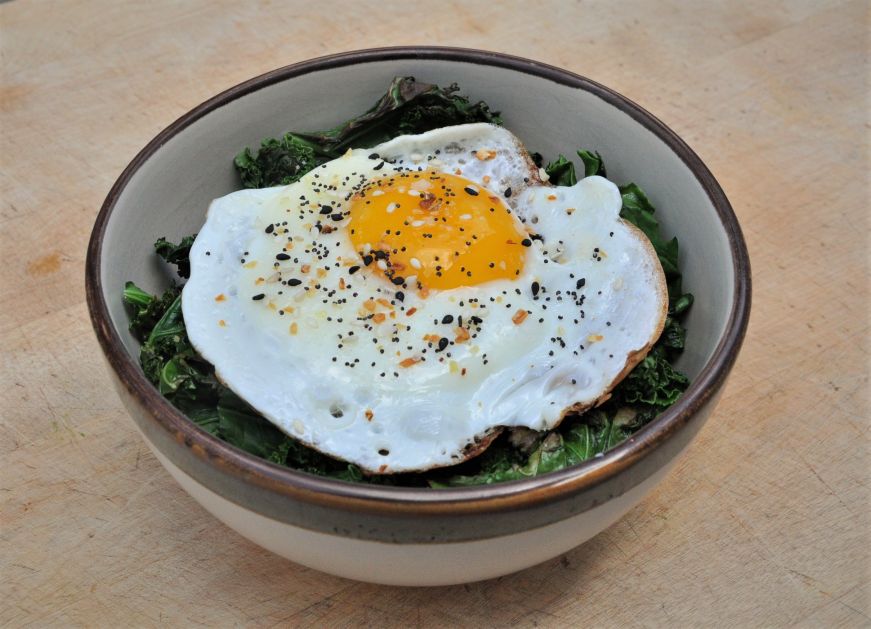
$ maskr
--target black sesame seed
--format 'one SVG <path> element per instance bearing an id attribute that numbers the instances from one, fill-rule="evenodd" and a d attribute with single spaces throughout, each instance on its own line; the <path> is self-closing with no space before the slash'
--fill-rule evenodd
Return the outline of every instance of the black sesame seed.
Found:
<path id="1" fill-rule="evenodd" d="M 340 221 L 344 219 L 344 215 L 340 213 L 334 213 L 336 214 L 331 214 L 330 218 L 334 221 Z"/>
<path id="2" fill-rule="evenodd" d="M 257 301 L 264 299 L 265 295 L 266 294 L 261 293 L 260 294 L 254 295 L 252 298 L 252 300 Z"/>
<path id="3" fill-rule="evenodd" d="M 377 170 L 375 171 L 382 169 L 385 164 L 383 161 L 374 167 L 373 166 L 373 170 Z"/>
<path id="4" fill-rule="evenodd" d="M 449 342 L 448 338 L 442 337 L 438 342 L 438 350 L 436 351 L 442 351 L 448 346 Z"/>
<path id="5" fill-rule="evenodd" d="M 373 153 L 369 155 L 368 158 L 374 160 L 379 159 L 379 157 L 380 157 L 378 153 Z"/>
<path id="6" fill-rule="evenodd" d="M 295 278 L 292 278 L 287 280 L 287 285 L 290 286 L 297 286 L 301 284 L 303 282 L 299 279 Z"/>
<path id="7" fill-rule="evenodd" d="M 400 302 L 404 301 L 404 297 L 405 297 L 404 293 L 401 291 L 397 291 L 395 294 L 396 299 L 400 301 Z"/>
<path id="8" fill-rule="evenodd" d="M 373 260 L 373 256 L 369 255 L 364 255 L 362 258 L 364 265 L 367 266 L 371 264 Z"/>
<path id="9" fill-rule="evenodd" d="M 391 281 L 395 285 L 402 285 L 405 281 L 403 277 L 399 276 L 394 276 Z"/>
<path id="10" fill-rule="evenodd" d="M 322 205 L 319 213 L 322 215 L 327 215 L 332 213 L 333 212 L 333 208 L 331 206 L 327 205 L 323 204 L 325 205 Z"/>
<path id="11" fill-rule="evenodd" d="M 442 319 L 442 324 L 449 324 L 453 322 L 454 318 L 452 315 L 448 314 L 449 315 L 445 315 Z"/>
<path id="12" fill-rule="evenodd" d="M 286 253 L 280 253 L 276 255 L 276 259 L 281 261 L 288 260 L 290 259 L 290 255 Z"/>
<path id="13" fill-rule="evenodd" d="M 504 196 L 507 198 L 510 198 L 512 194 L 512 190 L 509 186 L 504 192 Z"/>
<path id="14" fill-rule="evenodd" d="M 576 281 L 576 289 L 580 289 L 584 287 L 586 282 L 585 278 L 582 278 Z"/>
<path id="15" fill-rule="evenodd" d="M 522 240 L 521 243 L 524 247 L 529 247 L 532 245 L 532 241 L 530 239 L 526 238 Z"/>
<path id="16" fill-rule="evenodd" d="M 479 192 L 475 189 L 471 187 L 467 186 L 468 187 L 464 187 L 464 191 L 468 194 L 472 196 L 478 196 Z"/>
<path id="17" fill-rule="evenodd" d="M 360 268 L 360 266 L 356 265 L 349 267 L 349 274 L 353 274 L 357 272 Z"/>
<path id="18" fill-rule="evenodd" d="M 533 296 L 537 296 L 540 290 L 540 285 L 539 283 L 534 281 L 531 286 L 532 294 Z"/>
<path id="19" fill-rule="evenodd" d="M 274 228 L 274 224 L 269 224 L 265 229 L 265 233 L 269 234 L 273 232 Z"/>

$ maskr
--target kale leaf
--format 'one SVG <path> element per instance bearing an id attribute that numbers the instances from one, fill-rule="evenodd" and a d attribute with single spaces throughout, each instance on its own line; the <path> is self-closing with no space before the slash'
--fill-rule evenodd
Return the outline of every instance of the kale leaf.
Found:
<path id="1" fill-rule="evenodd" d="M 140 342 L 140 363 L 146 376 L 170 402 L 206 431 L 251 454 L 310 473 L 353 481 L 363 480 L 362 472 L 357 467 L 331 458 L 305 446 L 287 436 L 255 411 L 232 391 L 218 381 L 214 374 L 214 367 L 199 355 L 188 339 L 181 308 L 181 288 L 173 285 L 160 296 L 151 295 L 129 281 L 125 286 L 123 299 L 131 308 L 131 331 Z M 155 244 L 156 253 L 182 268 L 189 268 L 188 252 L 192 241 L 192 236 L 176 245 L 161 238 Z"/>
<path id="2" fill-rule="evenodd" d="M 132 334 L 140 341 L 144 339 L 176 298 L 179 288 L 172 286 L 166 290 L 162 296 L 153 296 L 140 288 L 133 282 L 127 281 L 123 293 L 123 299 L 126 304 L 130 305 L 132 310 L 129 327 Z"/>
<path id="3" fill-rule="evenodd" d="M 154 246 L 157 254 L 167 262 L 176 265 L 178 275 L 183 278 L 188 278 L 190 274 L 190 266 L 189 259 L 190 249 L 196 237 L 196 233 L 183 238 L 181 242 L 177 245 L 168 241 L 164 238 L 159 238 Z"/>
<path id="4" fill-rule="evenodd" d="M 525 460 L 517 461 L 511 454 L 510 445 L 504 440 L 497 441 L 477 460 L 478 468 L 473 472 L 431 479 L 429 483 L 434 488 L 488 484 L 530 477 L 584 461 L 617 445 L 674 403 L 689 384 L 689 379 L 670 364 L 684 348 L 686 332 L 679 319 L 692 304 L 693 295 L 681 292 L 681 274 L 678 268 L 678 242 L 676 238 L 665 240 L 660 233 L 660 226 L 654 215 L 655 208 L 641 189 L 635 183 L 620 187 L 623 204 L 620 216 L 642 230 L 652 243 L 663 267 L 669 290 L 669 312 L 660 338 L 649 353 L 612 392 L 612 398 L 599 408 L 576 417 L 567 418 L 559 428 L 543 436 L 537 449 Z M 574 162 L 561 155 L 544 168 L 555 185 L 574 185 L 576 178 Z M 605 168 L 600 154 L 580 149 L 577 154 L 583 160 L 585 176 L 597 175 L 605 176 Z"/>
<path id="5" fill-rule="evenodd" d="M 574 163 L 561 154 L 557 158 L 554 162 L 548 163 L 545 167 L 545 172 L 548 174 L 550 183 L 558 186 L 573 186 L 577 181 Z M 598 175 L 603 177 L 607 176 L 603 161 L 599 153 L 585 150 L 580 150 L 576 153 L 582 161 L 584 168 L 584 176 Z"/>
<path id="6" fill-rule="evenodd" d="M 603 411 L 593 410 L 572 421 L 564 428 L 549 433 L 542 439 L 537 447 L 522 464 L 512 459 L 509 449 L 494 443 L 481 457 L 480 469 L 477 473 L 469 475 L 458 474 L 442 479 L 431 479 L 428 484 L 434 488 L 483 485 L 527 478 L 562 469 L 589 459 L 612 448 L 629 436 L 630 432 L 618 424 L 615 417 L 610 417 Z"/>
<path id="7" fill-rule="evenodd" d="M 436 85 L 416 81 L 413 77 L 395 77 L 386 93 L 366 112 L 331 129 L 313 132 L 289 132 L 279 139 L 265 139 L 257 152 L 245 147 L 234 160 L 243 185 L 247 188 L 258 188 L 292 183 L 317 166 L 341 155 L 349 148 L 367 148 L 401 135 L 421 133 L 439 127 L 477 122 L 502 123 L 498 112 L 492 112 L 484 101 L 473 103 L 466 97 L 457 94 L 459 88 L 455 83 L 443 89 Z"/>
<path id="8" fill-rule="evenodd" d="M 603 177 L 607 177 L 607 175 L 603 160 L 598 152 L 593 152 L 581 149 L 576 152 L 583 163 L 585 168 L 585 176 L 591 176 L 595 175 Z"/>
<path id="9" fill-rule="evenodd" d="M 573 186 L 577 181 L 574 164 L 571 160 L 560 154 L 556 160 L 547 164 L 544 169 L 549 178 L 549 182 L 558 186 Z"/>

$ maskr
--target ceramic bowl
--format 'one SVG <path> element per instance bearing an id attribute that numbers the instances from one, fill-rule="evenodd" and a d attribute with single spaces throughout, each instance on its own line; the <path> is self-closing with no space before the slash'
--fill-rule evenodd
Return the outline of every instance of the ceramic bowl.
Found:
<path id="1" fill-rule="evenodd" d="M 137 155 L 113 186 L 96 220 L 88 251 L 86 286 L 90 315 L 117 390 L 149 446 L 176 481 L 213 515 L 253 542 L 303 565 L 354 579 L 390 584 L 427 585 L 467 582 L 510 573 L 564 553 L 612 524 L 645 496 L 668 472 L 711 413 L 741 345 L 749 315 L 750 279 L 748 256 L 737 220 L 720 186 L 702 162 L 675 133 L 642 108 L 604 86 L 567 71 L 524 59 L 474 50 L 414 47 L 369 50 L 336 55 L 287 66 L 240 84 L 206 101 L 166 128 Z M 601 152 L 614 182 L 638 182 L 656 204 L 666 234 L 679 236 L 685 286 L 696 298 L 685 324 L 690 333 L 679 365 L 693 381 L 679 402 L 624 443 L 602 456 L 571 468 L 527 480 L 480 487 L 439 490 L 366 486 L 314 477 L 255 458 L 207 434 L 174 409 L 143 376 L 121 296 L 124 282 L 131 279 L 155 293 L 169 282 L 151 247 L 159 235 L 177 239 L 200 229 L 209 202 L 240 187 L 231 159 L 242 148 L 292 129 L 325 129 L 368 108 L 396 75 L 412 75 L 423 81 L 445 85 L 455 82 L 474 99 L 485 99 L 529 148 L 550 156 L 586 147 Z"/>

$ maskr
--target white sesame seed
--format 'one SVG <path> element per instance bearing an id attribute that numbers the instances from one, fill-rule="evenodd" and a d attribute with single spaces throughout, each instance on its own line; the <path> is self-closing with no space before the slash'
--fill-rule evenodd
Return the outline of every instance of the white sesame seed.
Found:
<path id="1" fill-rule="evenodd" d="M 410 261 L 410 265 L 414 268 L 419 270 L 422 266 L 420 262 L 417 258 L 411 258 Z"/>
<path id="2" fill-rule="evenodd" d="M 386 208 L 386 212 L 389 213 L 393 213 L 399 206 L 398 204 L 394 203 L 390 203 Z"/>
<path id="3" fill-rule="evenodd" d="M 382 270 L 382 271 L 387 269 L 387 265 L 385 260 L 378 260 L 377 263 L 378 268 Z"/>
<path id="4" fill-rule="evenodd" d="M 415 221 L 414 221 L 410 224 L 414 227 L 420 227 L 424 225 L 426 223 L 425 222 L 421 220 L 417 220 Z"/>
<path id="5" fill-rule="evenodd" d="M 384 191 L 380 190 L 376 190 L 372 192 L 372 196 L 374 197 L 381 196 L 385 194 Z"/>
<path id="6" fill-rule="evenodd" d="M 471 214 L 464 214 L 459 217 L 462 220 L 469 220 L 472 218 Z"/>

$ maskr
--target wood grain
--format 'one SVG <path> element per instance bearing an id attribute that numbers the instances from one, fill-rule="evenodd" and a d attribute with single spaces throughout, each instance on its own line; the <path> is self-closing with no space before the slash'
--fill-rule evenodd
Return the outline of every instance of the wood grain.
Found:
<path id="1" fill-rule="evenodd" d="M 377 10 L 353 2 L 13 2 L 0 4 L 0 250 L 4 256 L 0 288 L 0 454 L 0 624 L 104 626 L 137 625 L 456 626 L 871 625 L 869 446 L 869 3 L 797 1 L 736 3 L 624 2 L 444 2 L 379 2 Z M 280 65 L 327 53 L 365 47 L 417 43 L 480 47 L 526 56 L 571 69 L 613 87 L 653 111 L 692 144 L 722 183 L 746 231 L 755 274 L 754 313 L 746 345 L 719 408 L 678 468 L 650 497 L 615 526 L 559 560 L 502 579 L 460 587 L 415 590 L 366 585 L 320 574 L 270 555 L 219 524 L 179 489 L 147 450 L 110 387 L 83 303 L 83 265 L 87 238 L 100 203 L 122 168 L 154 134 L 190 108 L 226 87 Z"/>

